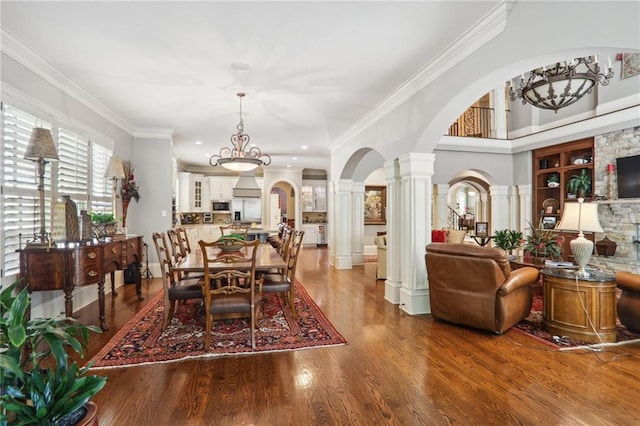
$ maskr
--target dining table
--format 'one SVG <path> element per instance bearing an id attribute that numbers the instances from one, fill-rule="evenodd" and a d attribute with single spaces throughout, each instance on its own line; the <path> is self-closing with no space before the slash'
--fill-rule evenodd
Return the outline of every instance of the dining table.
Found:
<path id="1" fill-rule="evenodd" d="M 266 272 L 275 269 L 285 269 L 288 265 L 272 245 L 268 243 L 261 243 L 257 246 L 256 261 L 256 272 Z M 189 273 L 204 272 L 204 258 L 199 246 L 196 246 L 192 251 L 173 265 L 172 271 Z M 251 266 L 249 262 L 237 262 L 229 263 L 223 261 L 209 264 L 209 270 L 214 271 L 234 268 L 241 269 L 246 269 Z M 218 255 L 223 254 L 221 249 L 217 247 L 207 247 L 209 258 L 216 258 Z M 250 257 L 251 253 L 252 247 L 246 247 L 239 250 L 245 256 Z"/>

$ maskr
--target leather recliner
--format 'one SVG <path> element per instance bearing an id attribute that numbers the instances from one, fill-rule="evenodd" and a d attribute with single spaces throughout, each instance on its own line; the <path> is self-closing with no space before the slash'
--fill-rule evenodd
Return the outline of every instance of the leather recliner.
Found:
<path id="1" fill-rule="evenodd" d="M 640 331 L 640 275 L 635 274 L 628 272 L 617 272 L 615 275 L 617 285 L 622 291 L 617 303 L 617 312 L 621 323 L 631 330 Z"/>
<path id="2" fill-rule="evenodd" d="M 539 279 L 539 271 L 532 267 L 524 267 L 512 271 L 505 251 L 501 249 L 464 244 L 448 243 L 433 243 L 426 246 L 425 258 L 428 278 L 431 313 L 434 318 L 481 329 L 501 334 L 523 319 L 529 314 L 533 301 L 532 287 Z"/>

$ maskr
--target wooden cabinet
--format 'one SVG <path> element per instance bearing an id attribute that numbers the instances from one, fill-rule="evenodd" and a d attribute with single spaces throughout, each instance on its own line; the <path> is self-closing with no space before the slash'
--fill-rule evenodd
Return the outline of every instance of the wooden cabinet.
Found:
<path id="1" fill-rule="evenodd" d="M 540 222 L 545 228 L 552 229 L 559 223 L 565 203 L 570 202 L 577 202 L 577 194 L 569 194 L 567 188 L 568 183 L 572 176 L 581 174 L 583 170 L 589 176 L 592 183 L 591 190 L 585 194 L 585 201 L 590 201 L 593 193 L 595 193 L 593 164 L 594 166 L 594 138 L 588 138 L 580 140 L 539 149 L 533 151 L 533 204 L 532 225 L 537 227 Z M 577 235 L 570 232 L 561 232 L 560 235 L 564 237 L 563 246 L 563 256 L 564 260 L 570 260 L 571 252 L 569 246 L 569 241 Z M 588 234 L 584 237 L 593 240 L 593 234 Z"/>
<path id="2" fill-rule="evenodd" d="M 327 209 L 326 181 L 304 180 L 301 191 L 302 207 L 303 212 L 325 212 Z"/>
<path id="3" fill-rule="evenodd" d="M 103 330 L 108 330 L 105 320 L 105 307 L 104 292 L 105 274 L 110 272 L 112 281 L 112 294 L 116 296 L 113 282 L 114 270 L 124 269 L 131 265 L 136 265 L 136 289 L 139 299 L 142 300 L 140 264 L 142 259 L 142 236 L 130 236 L 122 240 L 83 245 L 76 244 L 72 246 L 44 248 L 38 247 L 26 247 L 20 251 L 20 274 L 23 286 L 27 287 L 29 292 L 39 291 L 62 290 L 65 294 L 65 315 L 71 317 L 73 313 L 73 291 L 75 287 L 97 284 L 98 288 L 100 325 Z"/>

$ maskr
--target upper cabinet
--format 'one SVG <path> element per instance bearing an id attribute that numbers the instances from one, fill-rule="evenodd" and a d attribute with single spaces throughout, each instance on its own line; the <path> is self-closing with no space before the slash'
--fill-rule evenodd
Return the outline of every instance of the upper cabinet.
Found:
<path id="1" fill-rule="evenodd" d="M 233 197 L 233 189 L 236 183 L 237 178 L 231 177 L 219 177 L 215 176 L 208 178 L 209 182 L 210 198 L 211 201 L 230 201 Z"/>
<path id="2" fill-rule="evenodd" d="M 302 197 L 302 212 L 325 212 L 327 209 L 326 181 L 322 180 L 303 180 L 301 193 Z"/>
<path id="3" fill-rule="evenodd" d="M 546 228 L 554 228 L 561 216 L 564 203 L 575 201 L 581 194 L 588 202 L 595 192 L 593 167 L 594 161 L 594 138 L 588 138 L 576 141 L 535 150 L 533 154 L 533 168 L 534 172 L 533 181 L 534 188 L 533 199 L 533 217 L 535 221 L 542 221 Z M 586 184 L 586 192 L 582 194 L 576 193 L 575 186 L 581 187 L 582 185 L 570 184 L 572 178 Z"/>
<path id="4" fill-rule="evenodd" d="M 210 207 L 209 180 L 205 179 L 204 175 L 185 172 L 178 173 L 178 211 L 183 212 L 194 212 L 209 211 Z"/>

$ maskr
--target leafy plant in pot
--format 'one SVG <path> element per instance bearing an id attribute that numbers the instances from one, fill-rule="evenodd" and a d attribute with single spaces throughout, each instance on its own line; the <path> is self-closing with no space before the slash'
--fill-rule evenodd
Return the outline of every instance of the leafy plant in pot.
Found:
<path id="1" fill-rule="evenodd" d="M 583 198 L 590 195 L 591 191 L 592 183 L 592 179 L 590 173 L 587 173 L 587 169 L 582 169 L 580 173 L 576 175 L 570 177 L 567 183 L 567 190 L 569 194 L 575 194 L 579 198 Z"/>
<path id="2" fill-rule="evenodd" d="M 515 250 L 521 246 L 523 242 L 523 233 L 519 231 L 506 229 L 495 231 L 494 236 L 494 242 L 495 246 L 504 250 L 511 256 L 514 249 Z"/>
<path id="3" fill-rule="evenodd" d="M 68 347 L 82 356 L 86 346 L 89 331 L 101 332 L 99 328 L 80 324 L 72 318 L 65 317 L 28 319 L 28 311 L 30 304 L 30 296 L 26 288 L 14 296 L 18 281 L 0 291 L 0 400 L 2 404 L 0 411 L 0 425 L 9 424 L 69 425 L 79 424 L 88 413 L 96 414 L 95 405 L 89 400 L 100 391 L 106 383 L 106 377 L 86 374 L 90 366 L 80 368 L 76 362 L 71 360 L 67 351 Z M 96 419 L 90 424 L 98 424 Z"/>

